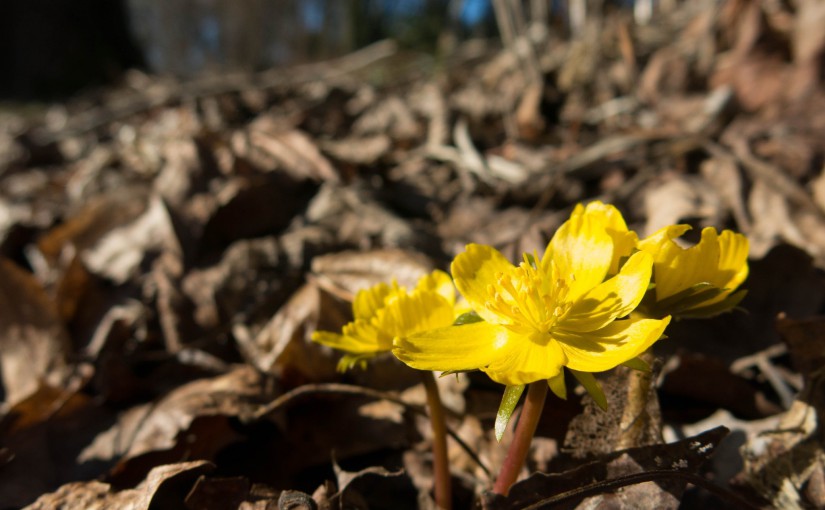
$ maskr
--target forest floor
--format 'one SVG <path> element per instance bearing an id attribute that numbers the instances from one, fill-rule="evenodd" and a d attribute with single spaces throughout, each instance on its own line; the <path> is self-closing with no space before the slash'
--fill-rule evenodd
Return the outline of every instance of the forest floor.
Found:
<path id="1" fill-rule="evenodd" d="M 336 60 L 247 76 L 226 76 L 184 83 L 130 72 L 121 88 L 93 92 L 35 114 L 0 113 L 0 366 L 3 399 L 0 444 L 0 509 L 431 508 L 431 441 L 420 378 L 387 354 L 361 369 L 337 373 L 338 352 L 309 341 L 313 330 L 336 330 L 351 318 L 351 299 L 358 289 L 394 279 L 408 285 L 426 270 L 442 268 L 470 242 L 493 245 L 513 261 L 543 248 L 576 204 L 596 199 L 615 204 L 642 236 L 675 222 L 742 231 L 750 241 L 750 272 L 741 309 L 711 319 L 676 321 L 656 346 L 652 375 L 620 369 L 600 375 L 610 406 L 603 412 L 581 391 L 571 391 L 566 402 L 550 395 L 520 483 L 508 498 L 491 498 L 488 492 L 513 433 L 496 442 L 492 427 L 503 389 L 479 372 L 439 378 L 450 430 L 462 441 L 448 441 L 455 508 L 591 507 L 603 503 L 629 508 L 704 508 L 743 505 L 786 508 L 825 507 L 825 457 L 818 417 L 825 416 L 825 277 L 825 7 L 819 2 L 728 0 L 707 11 L 688 1 L 649 25 L 637 25 L 625 12 L 591 18 L 577 38 L 536 26 L 502 45 L 472 40 L 442 59 L 406 52 L 385 41 Z"/>

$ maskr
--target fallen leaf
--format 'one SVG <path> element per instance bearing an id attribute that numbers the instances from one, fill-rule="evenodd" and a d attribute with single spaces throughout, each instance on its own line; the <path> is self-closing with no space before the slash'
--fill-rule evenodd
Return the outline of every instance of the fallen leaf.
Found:
<path id="1" fill-rule="evenodd" d="M 111 424 L 114 418 L 113 413 L 99 406 L 88 396 L 74 390 L 68 390 L 41 384 L 35 391 L 9 408 L 0 423 L 6 460 L 0 473 L 0 500 L 5 505 L 18 508 L 31 503 L 42 494 L 54 490 L 62 484 L 77 480 L 87 480 L 104 475 L 108 463 L 78 463 L 78 455 L 99 433 Z"/>
<path id="2" fill-rule="evenodd" d="M 45 292 L 35 277 L 8 260 L 0 258 L 0 356 L 0 363 L 3 386 L 3 400 L 7 406 L 15 404 L 34 392 L 43 380 L 59 386 L 68 374 L 69 338 L 53 301 Z"/>
<path id="3" fill-rule="evenodd" d="M 513 485 L 507 497 L 486 493 L 482 507 L 488 510 L 538 508 L 565 503 L 591 504 L 638 508 L 677 508 L 679 504 L 678 496 L 684 489 L 687 482 L 677 475 L 683 473 L 696 475 L 728 431 L 723 427 L 719 427 L 694 437 L 673 443 L 652 445 L 620 451 L 607 455 L 568 471 L 553 474 L 535 473 L 526 479 Z M 649 479 L 632 480 L 622 489 L 609 483 L 625 477 L 631 477 L 653 471 Z M 591 486 L 593 491 L 581 490 Z"/>
<path id="4" fill-rule="evenodd" d="M 260 376 L 250 367 L 243 366 L 216 378 L 197 380 L 180 386 L 156 402 L 135 407 L 123 413 L 112 427 L 100 434 L 77 458 L 82 462 L 101 461 L 105 462 L 118 461 L 114 476 L 130 480 L 144 476 L 145 463 L 161 460 L 178 460 L 185 457 L 211 458 L 222 448 L 238 439 L 228 422 L 230 418 L 251 416 L 254 400 L 260 397 Z"/>

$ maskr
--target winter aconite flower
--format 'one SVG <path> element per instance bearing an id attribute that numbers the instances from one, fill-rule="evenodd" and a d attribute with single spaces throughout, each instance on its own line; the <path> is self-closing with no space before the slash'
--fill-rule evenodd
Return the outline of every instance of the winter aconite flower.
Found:
<path id="1" fill-rule="evenodd" d="M 379 353 L 391 350 L 394 338 L 451 325 L 456 317 L 454 311 L 456 292 L 450 277 L 442 271 L 437 270 L 422 277 L 411 292 L 394 282 L 390 284 L 381 283 L 357 293 L 353 302 L 353 321 L 344 326 L 341 334 L 324 331 L 313 332 L 312 339 L 319 343 L 347 352 L 337 367 L 343 371 L 365 361 Z"/>
<path id="2" fill-rule="evenodd" d="M 660 338 L 670 318 L 660 320 L 628 317 L 642 299 L 650 283 L 653 257 L 644 251 L 631 254 L 636 240 L 615 208 L 595 201 L 585 208 L 580 205 L 554 235 L 541 258 L 525 254 L 522 262 L 516 267 L 493 247 L 471 244 L 451 264 L 456 287 L 483 321 L 433 330 L 411 335 L 398 335 L 393 352 L 398 358 L 416 369 L 451 371 L 481 369 L 495 381 L 510 386 L 519 386 L 547 378 L 556 394 L 564 392 L 562 369 L 567 366 L 577 376 L 604 371 L 632 360 Z"/>
<path id="3" fill-rule="evenodd" d="M 748 240 L 744 235 L 725 230 L 720 234 L 712 227 L 703 228 L 700 243 L 685 250 L 674 241 L 690 229 L 689 225 L 666 226 L 637 244 L 639 249 L 652 255 L 654 260 L 653 281 L 655 285 L 639 310 L 650 317 L 672 314 L 681 317 L 709 317 L 729 310 L 736 306 L 745 295 L 745 290 L 735 291 L 747 277 L 749 271 L 747 262 L 748 252 Z"/>

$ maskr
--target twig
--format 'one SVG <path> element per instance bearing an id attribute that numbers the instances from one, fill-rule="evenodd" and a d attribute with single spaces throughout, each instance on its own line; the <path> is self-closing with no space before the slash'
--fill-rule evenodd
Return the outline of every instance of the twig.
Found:
<path id="1" fill-rule="evenodd" d="M 523 508 L 522 510 L 538 510 L 572 500 L 580 500 L 592 496 L 613 491 L 622 487 L 658 480 L 674 479 L 681 479 L 700 487 L 715 495 L 733 507 L 747 509 L 760 509 L 763 508 L 754 504 L 735 493 L 713 483 L 701 476 L 690 472 L 666 470 L 653 470 L 624 476 L 591 484 L 555 495 Z"/>
<path id="2" fill-rule="evenodd" d="M 428 416 L 424 407 L 411 404 L 392 394 L 364 387 L 339 383 L 320 383 L 300 386 L 280 396 L 254 413 L 251 419 L 259 419 L 282 408 L 299 398 L 313 394 L 333 394 L 359 396 L 388 401 L 399 405 L 419 415 Z M 447 426 L 447 432 L 483 471 L 488 478 L 492 478 L 492 473 L 469 446 L 451 429 Z"/>

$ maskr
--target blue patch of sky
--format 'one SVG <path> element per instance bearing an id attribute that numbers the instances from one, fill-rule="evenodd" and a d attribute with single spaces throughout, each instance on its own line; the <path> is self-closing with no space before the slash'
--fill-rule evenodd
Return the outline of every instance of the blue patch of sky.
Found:
<path id="1" fill-rule="evenodd" d="M 415 15 L 423 11 L 425 4 L 425 0 L 384 0 L 382 3 L 383 11 L 389 15 L 391 19 L 403 18 Z"/>
<path id="2" fill-rule="evenodd" d="M 302 22 L 305 29 L 311 32 L 320 32 L 324 26 L 324 20 L 326 8 L 326 0 L 303 0 L 300 4 Z"/>
<path id="3" fill-rule="evenodd" d="M 460 15 L 460 20 L 463 25 L 470 27 L 474 26 L 483 21 L 489 16 L 491 15 L 492 6 L 490 0 L 464 0 L 462 3 L 462 9 Z"/>

